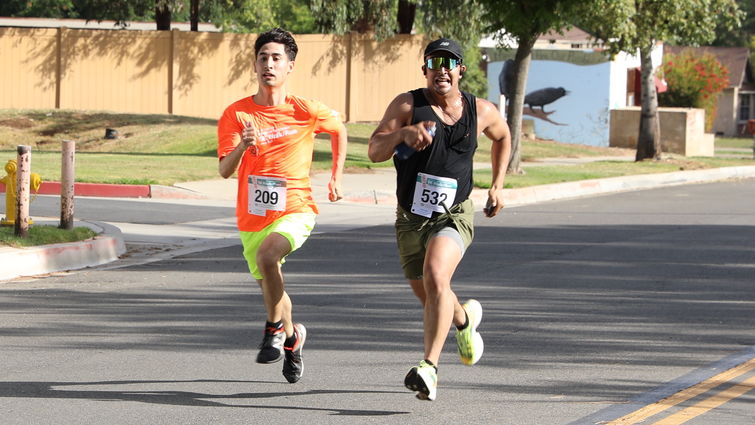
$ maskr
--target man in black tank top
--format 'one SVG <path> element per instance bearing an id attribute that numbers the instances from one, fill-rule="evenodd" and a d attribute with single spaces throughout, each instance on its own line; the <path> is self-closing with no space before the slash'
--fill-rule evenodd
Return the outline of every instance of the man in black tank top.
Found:
<path id="1" fill-rule="evenodd" d="M 473 188 L 472 175 L 474 154 L 478 135 L 483 133 L 493 142 L 491 151 L 493 179 L 484 211 L 485 217 L 495 217 L 503 206 L 502 189 L 511 149 L 509 128 L 493 104 L 459 90 L 459 82 L 465 71 L 462 49 L 455 41 L 443 37 L 428 44 L 424 52 L 424 63 L 421 68 L 427 80 L 427 87 L 398 95 L 388 106 L 383 118 L 369 140 L 368 155 L 373 162 L 381 162 L 393 158 L 397 173 L 397 217 L 395 226 L 403 272 L 424 309 L 424 359 L 411 369 L 405 379 L 405 385 L 421 399 L 435 400 L 439 358 L 451 324 L 457 326 L 456 341 L 462 364 L 473 365 L 478 361 L 483 351 L 483 341 L 477 330 L 482 314 L 480 303 L 472 299 L 461 305 L 451 287 L 451 279 L 473 237 L 474 206 L 469 198 Z"/>

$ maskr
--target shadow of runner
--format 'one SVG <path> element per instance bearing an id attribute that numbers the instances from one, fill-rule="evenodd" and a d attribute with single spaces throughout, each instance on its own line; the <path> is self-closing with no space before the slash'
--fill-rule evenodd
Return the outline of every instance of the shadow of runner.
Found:
<path id="1" fill-rule="evenodd" d="M 405 394 L 405 391 L 344 390 L 326 389 L 297 392 L 276 392 L 213 394 L 189 391 L 153 390 L 81 390 L 56 388 L 62 387 L 130 385 L 215 383 L 226 384 L 238 383 L 259 384 L 280 384 L 276 382 L 229 380 L 208 380 L 127 380 L 84 382 L 18 382 L 12 381 L 0 382 L 0 398 L 78 399 L 100 401 L 125 401 L 180 406 L 207 407 L 225 407 L 304 410 L 315 411 L 329 411 L 338 416 L 386 416 L 406 414 L 411 412 L 400 411 L 321 408 L 314 407 L 283 405 L 256 405 L 225 403 L 216 400 L 235 399 L 239 400 L 272 399 L 284 397 L 338 394 Z"/>

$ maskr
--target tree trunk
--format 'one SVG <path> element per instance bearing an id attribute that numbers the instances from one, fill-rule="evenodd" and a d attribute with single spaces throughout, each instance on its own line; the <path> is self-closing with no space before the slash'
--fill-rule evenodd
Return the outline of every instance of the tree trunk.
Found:
<path id="1" fill-rule="evenodd" d="M 198 32 L 199 14 L 199 0 L 191 0 L 190 7 L 190 19 L 191 31 Z"/>
<path id="2" fill-rule="evenodd" d="M 658 112 L 658 100 L 651 56 L 652 48 L 646 49 L 640 48 L 641 74 L 641 111 L 639 132 L 637 142 L 636 161 L 641 161 L 648 158 L 659 159 L 661 154 L 660 139 L 660 130 Z"/>
<path id="3" fill-rule="evenodd" d="M 373 26 L 370 21 L 371 0 L 362 0 L 362 10 L 363 12 L 360 18 L 352 22 L 351 30 L 356 32 L 362 34 L 366 33 L 372 30 Z"/>
<path id="4" fill-rule="evenodd" d="M 416 3 L 412 2 L 408 0 L 399 0 L 398 5 L 398 10 L 397 17 L 399 30 L 398 33 L 401 34 L 411 34 L 416 13 Z"/>
<path id="5" fill-rule="evenodd" d="M 170 8 L 166 5 L 157 5 L 155 9 L 155 14 L 156 26 L 158 31 L 164 30 L 169 31 L 171 28 L 171 22 L 172 18 Z"/>
<path id="6" fill-rule="evenodd" d="M 519 43 L 514 61 L 514 69 L 513 88 L 508 105 L 507 121 L 510 128 L 512 149 L 507 171 L 507 174 L 523 174 L 520 163 L 521 161 L 521 135 L 524 99 L 529 68 L 531 60 L 532 50 L 537 36 L 519 39 Z"/>

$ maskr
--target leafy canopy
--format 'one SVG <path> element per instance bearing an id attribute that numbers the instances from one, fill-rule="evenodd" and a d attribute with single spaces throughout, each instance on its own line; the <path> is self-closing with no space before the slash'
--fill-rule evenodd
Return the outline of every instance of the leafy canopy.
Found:
<path id="1" fill-rule="evenodd" d="M 717 28 L 733 29 L 739 26 L 743 16 L 734 0 L 594 0 L 595 7 L 586 8 L 580 19 L 580 24 L 606 43 L 610 53 L 615 54 L 621 51 L 630 52 L 651 50 L 656 42 L 662 41 L 671 44 L 698 45 L 712 42 L 715 38 Z"/>

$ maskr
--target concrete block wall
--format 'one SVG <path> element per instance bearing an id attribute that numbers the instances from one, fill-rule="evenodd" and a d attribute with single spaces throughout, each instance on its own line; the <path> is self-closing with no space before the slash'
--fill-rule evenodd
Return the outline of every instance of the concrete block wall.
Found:
<path id="1" fill-rule="evenodd" d="M 661 139 L 661 151 L 669 153 L 673 153 L 688 156 L 714 156 L 714 134 L 705 133 L 704 128 L 705 110 L 695 108 L 665 108 L 659 108 L 659 115 Z M 636 149 L 641 109 L 637 106 L 610 110 L 609 146 L 615 147 Z"/>

